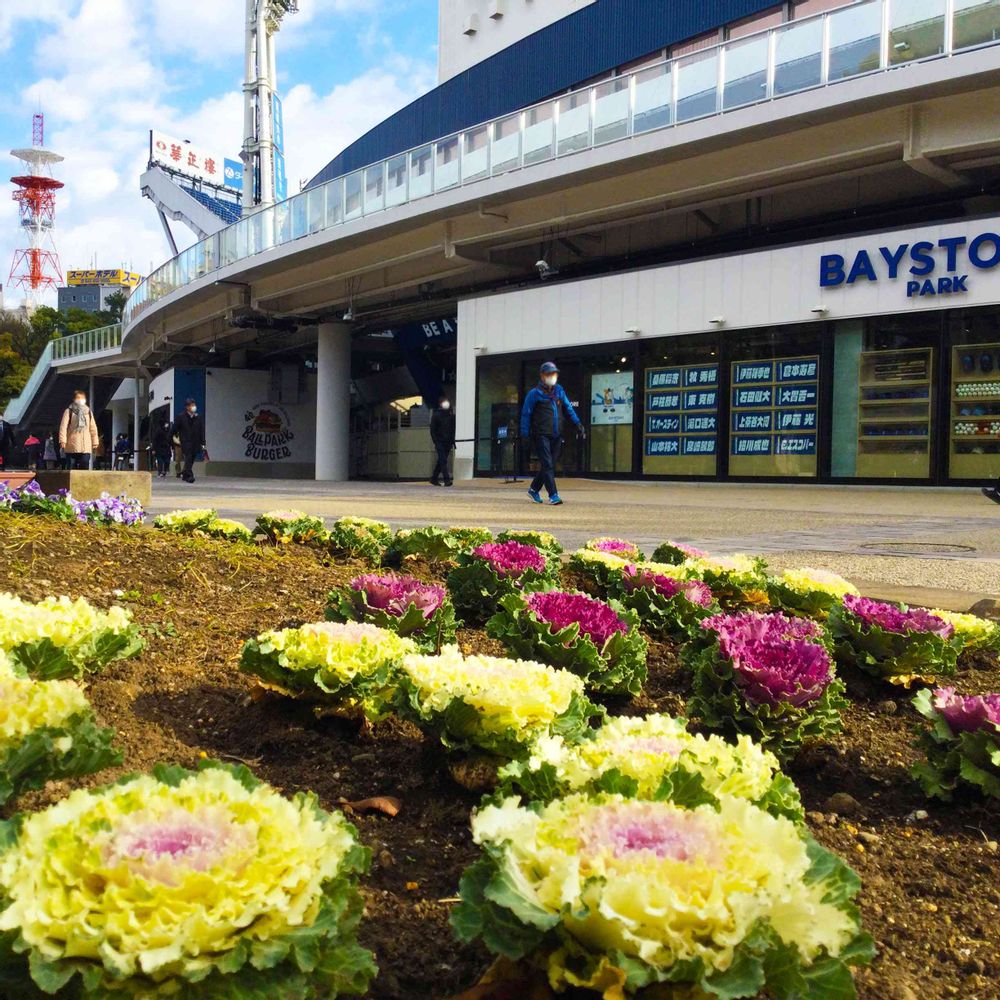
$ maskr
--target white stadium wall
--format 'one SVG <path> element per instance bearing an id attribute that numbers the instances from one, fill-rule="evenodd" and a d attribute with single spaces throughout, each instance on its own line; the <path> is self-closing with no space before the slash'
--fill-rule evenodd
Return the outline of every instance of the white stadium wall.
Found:
<path id="1" fill-rule="evenodd" d="M 456 476 L 472 475 L 476 393 L 476 357 L 529 351 L 544 355 L 569 351 L 575 346 L 702 333 L 719 327 L 730 330 L 1000 304 L 1000 220 L 994 217 L 862 235 L 609 275 L 585 280 L 541 284 L 530 289 L 463 300 L 458 305 L 457 412 Z M 829 281 L 840 282 L 821 287 L 821 261 L 833 256 L 844 261 L 842 272 L 830 261 Z M 895 268 L 880 250 L 895 259 L 905 245 Z M 977 265 L 969 259 L 973 248 Z"/>
<path id="2" fill-rule="evenodd" d="M 539 30 L 589 5 L 595 0 L 439 0 L 439 82 L 443 82 Z"/>

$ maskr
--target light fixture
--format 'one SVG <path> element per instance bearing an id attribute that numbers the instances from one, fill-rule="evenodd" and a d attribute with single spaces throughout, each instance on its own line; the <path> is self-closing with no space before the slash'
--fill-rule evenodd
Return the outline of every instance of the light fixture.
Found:
<path id="1" fill-rule="evenodd" d="M 353 308 L 350 305 L 345 311 L 342 316 L 342 320 L 346 322 L 350 322 L 354 320 Z"/>
<path id="2" fill-rule="evenodd" d="M 473 348 L 473 352 L 476 354 L 483 354 L 487 353 L 487 345 L 475 345 Z"/>
<path id="3" fill-rule="evenodd" d="M 621 363 L 624 364 L 628 361 L 626 356 L 622 356 L 620 360 Z"/>
<path id="4" fill-rule="evenodd" d="M 811 313 L 821 316 L 825 316 L 829 311 L 829 307 L 822 304 L 819 304 L 811 309 Z"/>
<path id="5" fill-rule="evenodd" d="M 720 326 L 725 325 L 726 320 L 724 316 L 719 315 L 714 317 L 710 318 L 709 323 L 713 325 Z"/>
<path id="6" fill-rule="evenodd" d="M 541 279 L 545 280 L 559 273 L 558 269 L 554 268 L 545 258 L 540 258 L 535 265 Z"/>
<path id="7" fill-rule="evenodd" d="M 624 332 L 628 335 L 635 336 L 639 336 L 641 333 L 641 329 L 636 327 L 628 327 Z"/>

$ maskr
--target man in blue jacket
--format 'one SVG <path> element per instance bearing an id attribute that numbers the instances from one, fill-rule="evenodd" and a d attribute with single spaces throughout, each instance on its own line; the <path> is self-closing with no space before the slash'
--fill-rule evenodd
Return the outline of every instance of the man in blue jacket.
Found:
<path id="1" fill-rule="evenodd" d="M 550 504 L 557 505 L 563 502 L 558 493 L 554 474 L 562 443 L 561 433 L 567 419 L 573 423 L 581 437 L 587 436 L 581 422 L 564 390 L 558 383 L 558 368 L 552 361 L 541 364 L 539 384 L 528 392 L 523 403 L 520 424 L 521 440 L 530 440 L 539 460 L 540 468 L 527 492 L 533 503 L 543 503 L 539 490 L 544 486 L 548 494 Z"/>

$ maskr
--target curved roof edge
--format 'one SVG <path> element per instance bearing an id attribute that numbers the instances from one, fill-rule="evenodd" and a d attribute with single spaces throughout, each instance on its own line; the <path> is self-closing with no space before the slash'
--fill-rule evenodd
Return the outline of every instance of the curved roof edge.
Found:
<path id="1" fill-rule="evenodd" d="M 404 151 L 534 103 L 657 50 L 777 5 L 775 0 L 601 0 L 527 37 L 432 89 L 381 123 L 347 147 L 308 183 L 311 187 Z"/>

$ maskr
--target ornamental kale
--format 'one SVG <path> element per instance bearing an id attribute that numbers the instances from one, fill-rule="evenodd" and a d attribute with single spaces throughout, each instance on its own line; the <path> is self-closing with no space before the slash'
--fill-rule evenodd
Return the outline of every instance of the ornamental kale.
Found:
<path id="1" fill-rule="evenodd" d="M 392 538 L 391 528 L 384 522 L 361 517 L 341 517 L 335 521 L 329 533 L 328 540 L 329 547 L 332 554 L 362 559 L 375 566 L 379 565 Z"/>
<path id="2" fill-rule="evenodd" d="M 554 585 L 555 569 L 539 550 L 533 546 L 511 541 L 503 543 L 488 543 L 458 557 L 458 564 L 448 575 L 447 584 L 456 610 L 468 624 L 481 624 L 496 612 L 500 599 L 523 589 L 540 589 Z"/>
<path id="3" fill-rule="evenodd" d="M 950 801 L 955 791 L 962 787 L 995 798 L 1000 798 L 1000 693 L 977 696 L 960 696 L 951 688 L 921 690 L 912 702 L 919 712 L 933 724 L 920 732 L 918 747 L 924 751 L 927 759 L 913 766 L 912 773 L 928 796 Z"/>
<path id="4" fill-rule="evenodd" d="M 614 601 L 606 603 L 581 594 L 552 591 L 526 594 L 510 593 L 500 600 L 500 610 L 487 623 L 487 634 L 503 642 L 511 652 L 521 657 L 534 659 L 569 670 L 583 678 L 589 687 L 611 693 L 638 695 L 647 676 L 647 644 L 638 630 L 638 617 Z"/>
<path id="5" fill-rule="evenodd" d="M 689 545 L 667 540 L 655 549 L 651 558 L 651 562 L 675 565 L 679 565 L 690 559 L 708 558 L 708 553 Z"/>
<path id="6" fill-rule="evenodd" d="M 322 518 L 297 510 L 273 510 L 260 515 L 256 518 L 256 526 L 265 539 L 275 545 L 282 545 L 291 543 L 302 544 L 325 544 L 327 537 Z"/>
<path id="7" fill-rule="evenodd" d="M 332 621 L 351 621 L 372 623 L 414 641 L 423 652 L 437 652 L 443 645 L 455 642 L 456 621 L 453 607 L 443 587 L 424 583 L 410 576 L 367 574 L 353 579 L 348 586 L 330 593 L 325 617 Z"/>
<path id="8" fill-rule="evenodd" d="M 585 546 L 587 550 L 606 553 L 634 561 L 640 561 L 644 559 L 644 555 L 637 545 L 624 539 L 611 537 L 599 537 L 588 541 Z"/>
<path id="9" fill-rule="evenodd" d="M 838 662 L 854 665 L 874 677 L 907 687 L 915 680 L 933 683 L 936 678 L 954 675 L 957 659 L 965 644 L 963 637 L 956 633 L 953 625 L 922 609 L 911 609 L 901 604 L 891 604 L 848 595 L 830 611 L 829 626 L 833 636 Z"/>
<path id="10" fill-rule="evenodd" d="M 650 634 L 662 638 L 689 636 L 697 632 L 703 619 L 719 610 L 709 587 L 700 581 L 678 579 L 664 575 L 646 567 L 630 565 L 623 571 L 619 598 L 624 606 L 636 612 L 644 629 Z"/>

